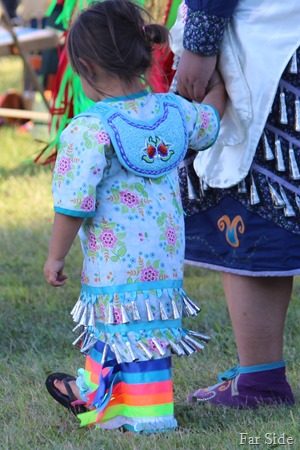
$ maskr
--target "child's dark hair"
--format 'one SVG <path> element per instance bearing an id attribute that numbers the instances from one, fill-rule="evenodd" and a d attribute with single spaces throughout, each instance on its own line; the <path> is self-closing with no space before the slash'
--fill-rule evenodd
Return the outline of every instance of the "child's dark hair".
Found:
<path id="1" fill-rule="evenodd" d="M 154 44 L 168 44 L 169 32 L 164 26 L 150 23 L 150 15 L 141 7 L 130 0 L 105 0 L 92 3 L 87 9 L 83 10 L 75 20 L 70 29 L 67 42 L 67 49 L 73 70 L 89 82 L 93 84 L 86 67 L 81 61 L 92 62 L 105 70 L 112 75 L 118 77 L 126 84 L 130 83 L 133 77 L 145 75 L 152 63 L 152 52 Z M 148 22 L 143 18 L 148 17 Z"/>

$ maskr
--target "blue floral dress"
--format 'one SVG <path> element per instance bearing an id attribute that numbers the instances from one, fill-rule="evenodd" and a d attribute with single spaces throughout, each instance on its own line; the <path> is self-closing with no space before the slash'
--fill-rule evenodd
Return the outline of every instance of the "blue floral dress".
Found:
<path id="1" fill-rule="evenodd" d="M 183 313 L 194 315 L 199 311 L 182 289 L 185 244 L 183 211 L 181 203 L 177 169 L 157 178 L 140 176 L 126 169 L 121 163 L 111 143 L 111 138 L 100 116 L 83 114 L 72 120 L 62 134 L 53 180 L 54 209 L 57 213 L 85 218 L 79 233 L 84 257 L 82 273 L 82 290 L 78 301 L 73 309 L 72 314 L 80 329 L 78 338 L 81 342 L 81 351 L 90 361 L 88 370 L 82 371 L 80 384 L 85 400 L 100 386 L 91 380 L 99 368 L 95 368 L 95 360 L 101 359 L 101 368 L 108 358 L 120 365 L 128 363 L 159 360 L 169 356 L 171 350 L 179 355 L 192 353 L 197 348 L 187 341 L 193 338 L 182 327 L 181 318 Z M 211 106 L 191 103 L 172 94 L 156 94 L 143 91 L 132 96 L 104 100 L 124 117 L 137 124 L 134 133 L 141 133 L 141 128 L 161 115 L 161 99 L 178 104 L 186 127 L 187 145 L 196 150 L 206 149 L 213 144 L 218 134 L 219 126 L 218 114 Z M 144 146 L 146 160 L 151 164 L 151 158 L 158 157 L 166 159 L 183 150 L 171 145 L 154 131 Z M 176 134 L 182 127 L 177 123 L 169 123 L 169 129 Z M 136 140 L 133 133 L 131 139 L 133 147 Z M 101 400 L 93 404 L 99 409 Z M 114 426 L 120 426 L 121 420 Z M 99 422 L 99 418 L 91 421 Z"/>

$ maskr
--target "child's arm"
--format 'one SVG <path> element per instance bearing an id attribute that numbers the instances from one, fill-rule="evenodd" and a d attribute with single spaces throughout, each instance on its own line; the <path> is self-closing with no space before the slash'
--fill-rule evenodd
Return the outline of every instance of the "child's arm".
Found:
<path id="1" fill-rule="evenodd" d="M 63 272 L 65 259 L 71 247 L 81 225 L 83 221 L 83 218 L 69 216 L 56 213 L 54 219 L 51 238 L 49 245 L 48 257 L 44 267 L 44 274 L 47 281 L 50 285 L 57 287 L 62 286 L 66 283 L 67 277 Z"/>
<path id="2" fill-rule="evenodd" d="M 224 113 L 227 96 L 224 83 L 218 71 L 215 71 L 212 76 L 207 88 L 206 94 L 202 102 L 210 105 L 214 106 L 218 112 L 221 119 Z"/>

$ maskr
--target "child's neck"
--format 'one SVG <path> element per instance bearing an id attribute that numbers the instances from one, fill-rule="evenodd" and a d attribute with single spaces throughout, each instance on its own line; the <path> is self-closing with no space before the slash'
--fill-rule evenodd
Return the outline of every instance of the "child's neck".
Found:
<path id="1" fill-rule="evenodd" d="M 129 96 L 136 93 L 140 92 L 141 90 L 145 88 L 145 86 L 143 86 L 141 82 L 137 83 L 133 84 L 135 85 L 127 86 L 117 86 L 113 89 L 109 89 L 109 91 L 107 94 L 107 98 L 113 97 L 111 98 L 116 97 Z"/>
<path id="2" fill-rule="evenodd" d="M 106 94 L 98 100 L 102 100 L 105 98 L 126 97 L 139 92 L 146 87 L 141 83 L 141 79 L 138 77 L 134 78 L 130 84 L 126 83 L 122 83 L 120 79 L 113 77 L 112 76 L 109 80 L 105 80 L 105 83 L 99 82 L 99 89 Z"/>

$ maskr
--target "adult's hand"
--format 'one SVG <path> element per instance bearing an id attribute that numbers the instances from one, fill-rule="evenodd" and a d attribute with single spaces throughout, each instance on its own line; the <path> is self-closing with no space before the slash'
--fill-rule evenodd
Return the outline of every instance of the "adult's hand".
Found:
<path id="1" fill-rule="evenodd" d="M 204 56 L 185 49 L 180 59 L 180 60 L 176 75 L 177 79 L 177 89 L 180 95 L 193 101 L 201 102 L 205 95 L 208 84 L 215 69 L 217 57 L 215 56 Z"/>

